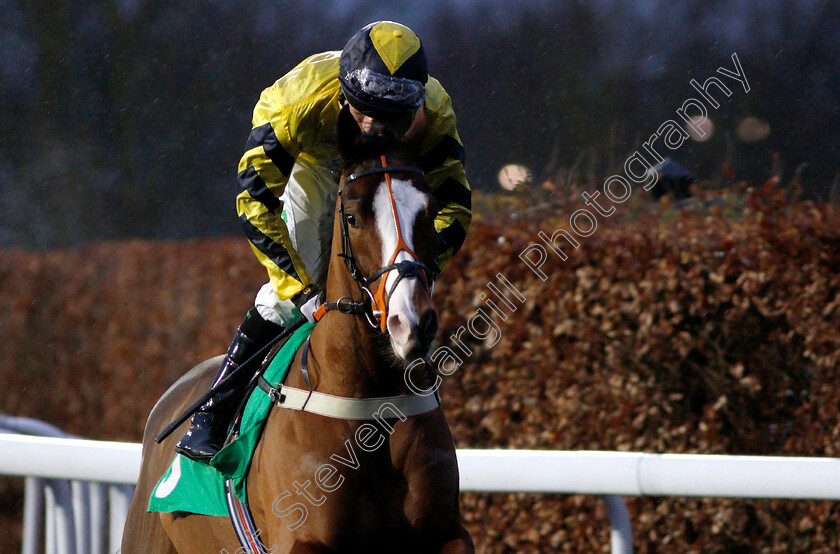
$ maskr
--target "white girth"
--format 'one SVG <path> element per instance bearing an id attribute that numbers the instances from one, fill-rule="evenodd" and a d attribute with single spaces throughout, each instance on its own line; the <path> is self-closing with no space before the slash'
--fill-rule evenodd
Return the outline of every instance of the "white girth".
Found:
<path id="1" fill-rule="evenodd" d="M 349 420 L 373 420 L 381 417 L 382 411 L 386 407 L 406 417 L 418 416 L 433 411 L 439 407 L 439 399 L 436 393 L 424 396 L 409 394 L 411 395 L 371 398 L 352 398 L 342 397 L 280 385 L 276 387 L 263 387 L 264 381 L 259 385 L 269 396 L 277 407 L 313 413 L 328 417 Z"/>

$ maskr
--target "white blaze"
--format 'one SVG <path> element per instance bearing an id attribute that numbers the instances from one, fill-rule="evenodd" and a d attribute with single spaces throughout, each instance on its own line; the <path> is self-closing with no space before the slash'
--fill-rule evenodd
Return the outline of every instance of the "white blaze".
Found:
<path id="1" fill-rule="evenodd" d="M 410 338 L 409 329 L 418 325 L 419 317 L 413 307 L 411 300 L 418 279 L 406 278 L 401 281 L 391 297 L 387 299 L 388 303 L 388 316 L 399 316 L 402 323 L 397 330 L 388 328 L 397 353 L 402 356 L 407 353 L 408 347 L 405 343 Z M 413 231 L 418 214 L 428 206 L 429 199 L 428 195 L 416 189 L 409 180 L 391 179 L 392 192 L 397 210 L 403 240 L 408 247 L 414 250 Z M 387 185 L 383 180 L 374 196 L 374 212 L 382 245 L 382 266 L 388 265 L 397 245 L 398 238 Z M 386 292 L 390 290 L 398 275 L 398 271 L 391 271 L 385 284 Z M 393 263 L 414 259 L 407 253 L 402 250 Z"/>

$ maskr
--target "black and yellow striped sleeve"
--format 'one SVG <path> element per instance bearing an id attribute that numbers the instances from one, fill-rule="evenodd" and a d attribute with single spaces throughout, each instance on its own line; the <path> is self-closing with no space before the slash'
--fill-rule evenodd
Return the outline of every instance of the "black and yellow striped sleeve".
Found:
<path id="1" fill-rule="evenodd" d="M 440 269 L 444 269 L 454 255 L 462 246 L 468 233 L 472 216 L 471 207 L 471 190 L 467 180 L 465 169 L 465 150 L 456 129 L 456 119 L 448 95 L 443 91 L 439 99 L 431 98 L 427 105 L 436 112 L 429 137 L 429 145 L 425 148 L 421 158 L 421 165 L 425 172 L 434 197 L 440 207 L 435 221 L 438 243 L 438 253 Z"/>
<path id="2" fill-rule="evenodd" d="M 286 223 L 282 217 L 282 203 L 280 199 L 291 174 L 299 149 L 287 132 L 289 115 L 284 110 L 278 97 L 280 93 L 276 84 L 264 91 L 254 111 L 253 126 L 246 144 L 246 150 L 239 163 L 237 179 L 239 188 L 236 203 L 239 220 L 257 258 L 268 271 L 269 277 L 275 291 L 281 299 L 290 298 L 302 290 L 309 279 L 302 262 L 292 244 Z"/>

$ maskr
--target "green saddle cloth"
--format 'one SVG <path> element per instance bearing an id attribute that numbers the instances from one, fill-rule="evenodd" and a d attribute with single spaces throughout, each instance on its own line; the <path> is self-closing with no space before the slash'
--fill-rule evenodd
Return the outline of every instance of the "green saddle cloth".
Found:
<path id="1" fill-rule="evenodd" d="M 213 516 L 228 516 L 224 492 L 224 482 L 229 479 L 233 480 L 235 494 L 243 503 L 247 503 L 245 478 L 249 469 L 252 456 L 272 406 L 272 400 L 260 389 L 255 387 L 244 409 L 239 437 L 227 445 L 209 461 L 209 466 L 177 454 L 170 466 L 161 478 L 153 491 L 149 501 L 148 512 L 171 512 L 180 511 Z M 275 384 L 283 382 L 298 349 L 310 334 L 314 325 L 306 322 L 293 334 L 271 362 L 264 375 L 268 382 Z"/>

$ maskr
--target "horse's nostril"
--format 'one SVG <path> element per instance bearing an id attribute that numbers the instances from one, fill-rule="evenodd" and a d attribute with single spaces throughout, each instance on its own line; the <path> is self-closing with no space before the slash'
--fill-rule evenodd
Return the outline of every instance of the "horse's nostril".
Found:
<path id="1" fill-rule="evenodd" d="M 438 320 L 434 309 L 429 309 L 421 316 L 420 325 L 421 332 L 427 344 L 433 340 L 438 330 Z"/>

